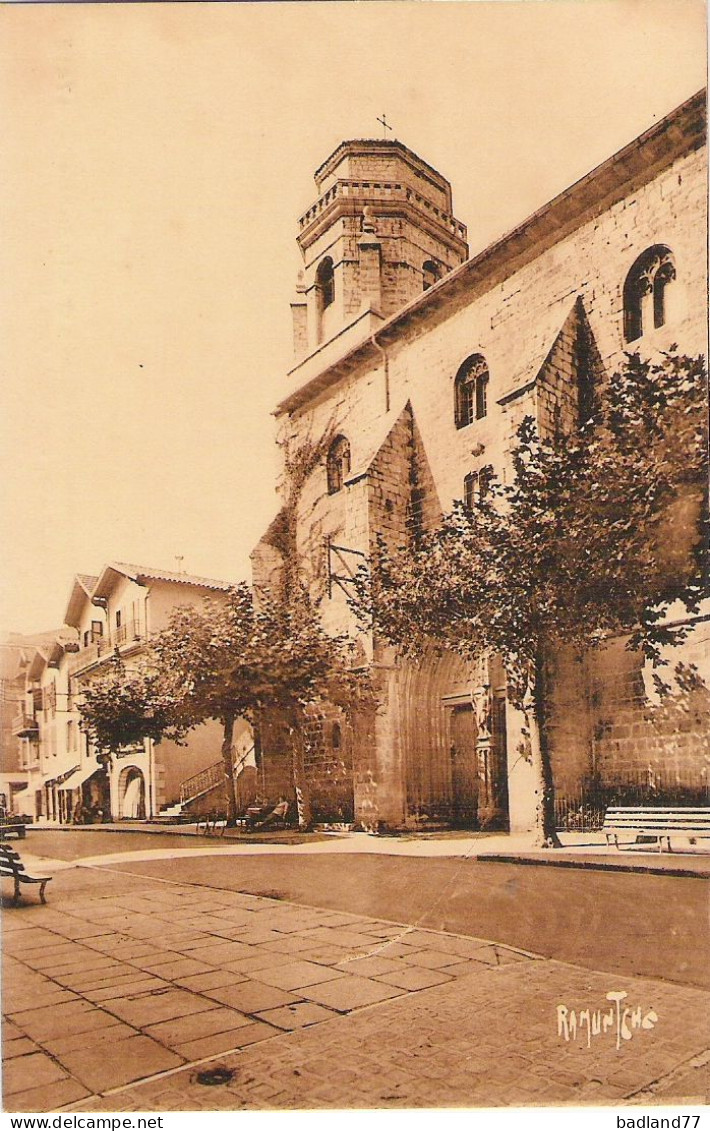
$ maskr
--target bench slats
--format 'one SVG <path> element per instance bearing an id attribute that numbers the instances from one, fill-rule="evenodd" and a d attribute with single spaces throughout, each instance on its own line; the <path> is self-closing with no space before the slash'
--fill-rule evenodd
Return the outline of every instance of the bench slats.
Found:
<path id="1" fill-rule="evenodd" d="M 606 835 L 608 843 L 613 837 L 618 849 L 619 845 L 618 834 L 624 832 L 636 832 L 636 843 L 641 842 L 644 837 L 658 841 L 661 851 L 663 839 L 667 842 L 668 850 L 671 851 L 671 836 L 679 834 L 688 838 L 710 836 L 710 808 L 700 807 L 642 807 L 610 806 L 606 812 L 602 830 Z"/>
<path id="2" fill-rule="evenodd" d="M 40 884 L 39 892 L 41 903 L 46 904 L 45 892 L 46 884 L 53 878 L 48 876 L 34 877 L 28 874 L 18 853 L 4 844 L 0 848 L 0 877 L 14 878 L 14 903 L 19 902 L 20 888 L 20 883 Z"/>

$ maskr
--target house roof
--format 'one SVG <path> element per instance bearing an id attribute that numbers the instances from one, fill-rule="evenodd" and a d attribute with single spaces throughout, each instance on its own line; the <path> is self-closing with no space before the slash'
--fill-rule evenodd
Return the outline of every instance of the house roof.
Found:
<path id="1" fill-rule="evenodd" d="M 107 597 L 112 590 L 118 577 L 122 576 L 134 581 L 141 586 L 151 582 L 162 581 L 216 591 L 227 591 L 235 583 L 133 564 L 114 561 L 106 565 L 102 571 L 93 590 L 93 597 Z"/>
<path id="2" fill-rule="evenodd" d="M 656 176 L 658 171 L 703 145 L 706 137 L 706 91 L 702 90 L 500 238 L 448 274 L 385 321 L 377 330 L 280 402 L 275 411 L 276 416 L 297 411 L 367 361 L 381 360 L 381 347 L 393 344 L 410 332 L 413 324 L 420 326 L 453 313 L 461 302 L 468 302 L 478 293 L 484 293 L 562 239 Z"/>
<path id="3" fill-rule="evenodd" d="M 74 628 L 78 627 L 83 606 L 91 599 L 98 577 L 94 575 L 82 574 L 75 574 L 70 595 L 65 614 L 65 623 Z"/>
<path id="4" fill-rule="evenodd" d="M 44 667 L 57 667 L 64 652 L 64 645 L 75 640 L 75 635 L 60 631 L 52 640 L 36 648 L 28 668 L 27 675 L 29 679 L 34 680 L 39 678 Z"/>
<path id="5" fill-rule="evenodd" d="M 0 676 L 4 679 L 14 679 L 20 674 L 24 666 L 28 665 L 34 656 L 38 646 L 44 646 L 49 647 L 59 634 L 59 629 L 54 631 L 32 634 L 10 633 L 0 641 Z"/>

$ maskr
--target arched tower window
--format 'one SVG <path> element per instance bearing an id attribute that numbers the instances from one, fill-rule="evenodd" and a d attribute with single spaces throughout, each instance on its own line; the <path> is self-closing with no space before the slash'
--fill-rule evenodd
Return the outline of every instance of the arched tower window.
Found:
<path id="1" fill-rule="evenodd" d="M 340 491 L 343 487 L 346 478 L 350 471 L 351 465 L 350 445 L 347 439 L 340 434 L 332 442 L 329 449 L 326 462 L 327 470 L 327 483 L 328 493 L 332 495 Z"/>
<path id="2" fill-rule="evenodd" d="M 487 390 L 489 375 L 487 364 L 482 355 L 475 354 L 466 359 L 459 369 L 455 379 L 455 423 L 457 428 L 462 428 L 487 415 Z"/>
<path id="3" fill-rule="evenodd" d="M 318 306 L 321 313 L 334 302 L 335 294 L 335 290 L 334 267 L 332 257 L 326 256 L 319 265 L 316 274 L 316 283 L 318 290 Z"/>
<path id="4" fill-rule="evenodd" d="M 635 261 L 626 277 L 623 294 L 624 302 L 624 337 L 627 342 L 635 341 L 654 328 L 662 327 L 668 319 L 667 288 L 677 275 L 673 254 L 667 246 L 659 244 L 646 249 Z"/>
<path id="5" fill-rule="evenodd" d="M 334 721 L 332 729 L 331 744 L 333 750 L 338 750 L 341 748 L 342 740 L 342 734 L 340 724 Z"/>
<path id="6" fill-rule="evenodd" d="M 423 279 L 423 290 L 426 291 L 436 283 L 441 276 L 440 267 L 434 260 L 428 260 L 423 263 L 422 269 Z"/>

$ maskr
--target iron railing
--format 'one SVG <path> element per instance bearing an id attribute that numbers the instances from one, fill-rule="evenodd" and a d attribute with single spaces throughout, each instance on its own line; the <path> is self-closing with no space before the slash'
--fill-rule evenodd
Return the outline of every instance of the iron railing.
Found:
<path id="1" fill-rule="evenodd" d="M 13 736 L 21 738 L 28 738 L 37 737 L 38 733 L 38 723 L 35 717 L 24 712 L 20 712 L 12 718 L 12 732 Z"/>
<path id="2" fill-rule="evenodd" d="M 606 810 L 611 805 L 655 807 L 670 806 L 679 807 L 710 806 L 710 783 L 703 771 L 676 773 L 650 768 L 644 771 L 628 772 L 615 780 L 605 781 L 590 779 L 584 782 L 574 791 L 558 791 L 555 801 L 556 826 L 559 831 L 595 831 L 602 827 Z"/>
<path id="3" fill-rule="evenodd" d="M 180 801 L 183 805 L 223 783 L 225 779 L 224 768 L 224 761 L 221 759 L 182 782 L 180 788 Z M 240 770 L 254 749 L 253 744 L 234 765 L 235 774 Z"/>

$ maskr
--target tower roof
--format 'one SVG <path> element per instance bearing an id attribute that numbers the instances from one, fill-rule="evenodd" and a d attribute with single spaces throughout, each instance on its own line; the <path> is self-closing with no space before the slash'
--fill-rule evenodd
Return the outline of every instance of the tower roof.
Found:
<path id="1" fill-rule="evenodd" d="M 407 163 L 413 170 L 426 177 L 438 190 L 450 194 L 450 182 L 431 165 L 403 143 L 395 139 L 365 139 L 343 140 L 314 173 L 314 178 L 319 191 L 326 178 L 351 158 L 365 157 L 391 160 L 394 156 Z"/>
<path id="2" fill-rule="evenodd" d="M 308 246 L 341 215 L 360 215 L 365 204 L 373 205 L 376 212 L 409 213 L 417 224 L 424 223 L 445 240 L 457 263 L 468 255 L 466 226 L 454 218 L 451 185 L 444 176 L 400 141 L 389 139 L 352 139 L 341 142 L 314 174 L 319 199 L 299 218 L 299 243 L 302 249 Z"/>

